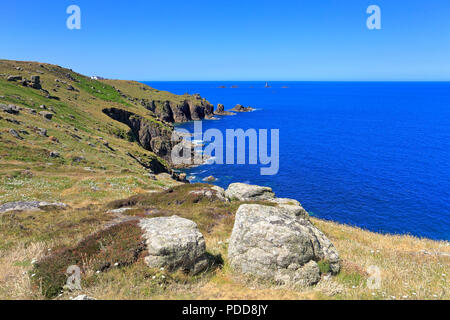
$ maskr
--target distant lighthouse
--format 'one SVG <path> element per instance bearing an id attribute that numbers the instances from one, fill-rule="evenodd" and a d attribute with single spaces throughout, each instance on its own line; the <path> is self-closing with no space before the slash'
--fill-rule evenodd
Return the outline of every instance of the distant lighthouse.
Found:
<path id="1" fill-rule="evenodd" d="M 265 88 L 270 88 L 269 83 L 268 85 L 268 81 L 267 83 L 266 81 Z"/>

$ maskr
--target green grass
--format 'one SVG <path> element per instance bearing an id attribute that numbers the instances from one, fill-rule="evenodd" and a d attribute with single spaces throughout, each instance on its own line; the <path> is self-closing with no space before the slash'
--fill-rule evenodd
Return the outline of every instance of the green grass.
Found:
<path id="1" fill-rule="evenodd" d="M 125 101 L 115 89 L 111 86 L 107 84 L 94 80 L 88 78 L 77 74 L 72 74 L 77 81 L 76 86 L 81 90 L 85 91 L 87 93 L 105 101 L 114 102 L 129 106 L 129 103 Z"/>

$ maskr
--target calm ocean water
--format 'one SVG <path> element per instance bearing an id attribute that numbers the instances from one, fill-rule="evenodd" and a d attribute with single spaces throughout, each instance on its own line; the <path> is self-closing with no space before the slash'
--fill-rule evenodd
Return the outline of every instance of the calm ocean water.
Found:
<path id="1" fill-rule="evenodd" d="M 200 181 L 205 177 L 212 175 L 219 179 L 215 184 L 225 187 L 234 182 L 242 182 L 271 186 L 278 196 L 298 199 L 308 211 L 321 218 L 357 226 L 377 232 L 407 234 L 435 239 L 450 240 L 450 83 L 381 83 L 271 82 L 271 88 L 264 88 L 264 82 L 145 82 L 153 87 L 179 94 L 190 93 L 199 93 L 213 104 L 222 103 L 228 109 L 239 103 L 255 107 L 256 111 L 223 118 L 219 121 L 203 121 L 203 128 L 234 129 L 280 129 L 280 170 L 277 176 L 260 176 L 259 166 L 241 165 L 206 165 L 189 170 L 188 174 L 196 177 L 193 181 Z M 188 123 L 181 126 L 192 130 L 194 124 Z M 230 88 L 234 84 L 239 88 Z"/>

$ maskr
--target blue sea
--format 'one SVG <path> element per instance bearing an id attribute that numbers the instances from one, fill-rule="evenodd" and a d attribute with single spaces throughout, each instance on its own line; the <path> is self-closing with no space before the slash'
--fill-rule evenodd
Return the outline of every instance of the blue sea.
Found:
<path id="1" fill-rule="evenodd" d="M 441 240 L 450 240 L 450 82 L 269 82 L 271 88 L 264 88 L 265 82 L 146 82 L 149 86 L 179 94 L 199 93 L 213 104 L 222 103 L 227 110 L 238 104 L 254 107 L 257 111 L 222 117 L 220 121 L 203 121 L 203 129 L 276 129 L 280 129 L 280 170 L 276 176 L 261 176 L 259 165 L 204 165 L 188 170 L 188 174 L 198 183 L 211 174 L 219 180 L 215 184 L 225 188 L 231 183 L 238 182 L 270 186 L 278 196 L 297 199 L 313 216 L 383 233 L 406 234 Z M 180 126 L 193 131 L 193 123 L 187 123 Z"/>

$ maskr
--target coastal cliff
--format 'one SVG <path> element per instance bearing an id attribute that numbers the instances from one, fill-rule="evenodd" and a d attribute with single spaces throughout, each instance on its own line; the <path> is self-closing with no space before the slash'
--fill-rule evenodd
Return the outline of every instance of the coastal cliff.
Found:
<path id="1" fill-rule="evenodd" d="M 158 90 L 134 81 L 112 80 L 94 80 L 66 68 L 42 63 L 0 60 L 0 258 L 0 299 L 91 299 L 237 299 L 449 299 L 447 271 L 449 266 L 450 248 L 449 243 L 405 236 L 383 235 L 311 217 L 296 199 L 277 198 L 271 188 L 237 183 L 230 185 L 226 190 L 212 185 L 182 183 L 183 177 L 173 172 L 169 157 L 174 123 L 211 118 L 214 114 L 227 115 L 223 105 L 214 112 L 213 105 L 198 95 L 178 95 Z M 66 270 L 74 265 L 80 266 L 81 288 L 68 288 Z M 368 289 L 374 265 L 382 274 L 382 287 L 376 290 Z M 237 105 L 235 112 L 245 112 L 253 109 Z M 159 243 L 156 234 L 164 240 Z"/>

